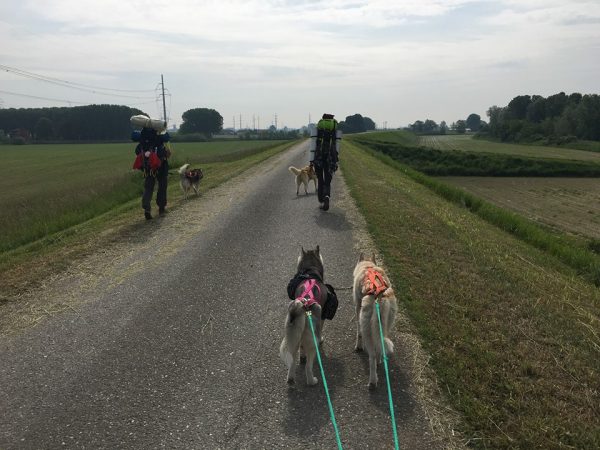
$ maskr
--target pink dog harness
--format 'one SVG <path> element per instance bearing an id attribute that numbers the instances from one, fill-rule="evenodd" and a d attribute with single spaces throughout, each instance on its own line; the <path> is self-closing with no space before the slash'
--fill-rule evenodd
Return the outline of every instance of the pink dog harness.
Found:
<path id="1" fill-rule="evenodd" d="M 313 290 L 316 287 L 318 293 L 319 299 L 321 295 L 320 287 L 315 279 L 308 279 L 303 282 L 304 290 L 302 294 L 296 299 L 299 300 L 303 303 L 304 308 L 307 309 L 311 307 L 314 303 L 320 304 L 318 300 L 315 297 Z"/>

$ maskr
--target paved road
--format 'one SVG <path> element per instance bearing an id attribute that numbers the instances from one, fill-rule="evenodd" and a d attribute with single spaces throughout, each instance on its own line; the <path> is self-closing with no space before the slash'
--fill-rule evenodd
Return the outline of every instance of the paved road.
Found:
<path id="1" fill-rule="evenodd" d="M 356 235 L 342 205 L 349 200 L 341 177 L 334 178 L 332 208 L 327 214 L 319 210 L 315 194 L 297 197 L 289 165 L 301 166 L 306 161 L 307 147 L 303 143 L 197 199 L 164 218 L 141 224 L 129 243 L 95 268 L 99 278 L 93 283 L 66 282 L 38 295 L 51 297 L 62 293 L 81 296 L 79 304 L 20 334 L 3 338 L 0 347 L 0 448 L 190 448 L 199 449 L 258 448 L 336 448 L 321 381 L 315 388 L 306 387 L 300 368 L 297 386 L 291 390 L 285 383 L 286 371 L 278 356 L 287 302 L 285 286 L 293 274 L 300 247 L 310 248 L 319 243 L 324 254 L 326 281 L 341 289 L 338 316 L 325 327 L 324 365 L 345 449 L 393 448 L 385 383 L 374 393 L 367 390 L 368 365 L 366 357 L 353 353 L 354 326 L 350 290 L 352 269 L 356 259 Z M 401 449 L 440 448 L 429 433 L 430 428 L 411 391 L 410 378 L 397 357 L 392 363 L 393 391 Z"/>

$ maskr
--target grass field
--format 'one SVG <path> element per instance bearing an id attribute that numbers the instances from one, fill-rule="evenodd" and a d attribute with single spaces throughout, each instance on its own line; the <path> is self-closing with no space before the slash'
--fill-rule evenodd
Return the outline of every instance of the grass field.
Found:
<path id="1" fill-rule="evenodd" d="M 596 152 L 566 148 L 564 147 L 556 147 L 525 145 L 502 143 L 494 142 L 481 139 L 474 139 L 472 135 L 441 135 L 437 136 L 419 136 L 417 144 L 425 147 L 442 150 L 457 150 L 471 152 L 478 152 L 499 154 L 537 158 L 600 162 L 600 153 Z"/>
<path id="2" fill-rule="evenodd" d="M 0 146 L 0 154 L 3 161 L 4 173 L 0 180 L 0 207 L 3 212 L 0 216 L 0 253 L 9 250 L 90 219 L 140 196 L 142 189 L 141 174 L 132 170 L 135 144 L 93 144 Z M 282 144 L 282 141 L 237 141 L 233 142 L 181 143 L 174 146 L 170 164 L 172 170 L 187 162 L 201 166 L 206 169 L 206 176 L 210 181 L 214 165 L 234 161 Z"/>
<path id="3" fill-rule="evenodd" d="M 468 192 L 502 207 L 516 212 L 537 222 L 545 224 L 569 233 L 577 234 L 594 239 L 600 239 L 600 180 L 593 178 L 532 178 L 522 177 L 513 178 L 507 177 L 441 177 L 440 181 L 459 187 Z"/>
<path id="4" fill-rule="evenodd" d="M 577 276 L 572 269 L 544 251 L 540 251 L 489 223 L 459 204 L 447 201 L 408 174 L 410 170 L 385 156 L 363 151 L 346 139 L 341 162 L 344 176 L 391 273 L 401 300 L 431 357 L 430 364 L 437 374 L 441 388 L 454 408 L 464 416 L 462 433 L 469 446 L 476 448 L 600 448 L 600 335 L 600 290 Z"/>

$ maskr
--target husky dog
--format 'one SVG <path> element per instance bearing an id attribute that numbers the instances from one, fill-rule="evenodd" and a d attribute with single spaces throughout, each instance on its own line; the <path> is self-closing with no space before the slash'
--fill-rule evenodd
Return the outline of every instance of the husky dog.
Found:
<path id="1" fill-rule="evenodd" d="M 353 296 L 355 302 L 357 322 L 357 333 L 355 351 L 363 351 L 363 345 L 369 356 L 369 367 L 370 371 L 369 382 L 369 389 L 375 388 L 378 382 L 377 371 L 377 363 L 382 361 L 382 352 L 379 325 L 375 302 L 379 302 L 385 350 L 387 355 L 393 354 L 394 346 L 389 337 L 394 327 L 397 310 L 397 301 L 389 279 L 383 268 L 377 266 L 374 254 L 371 258 L 367 258 L 361 253 L 354 270 Z"/>
<path id="2" fill-rule="evenodd" d="M 183 193 L 184 199 L 187 199 L 189 191 L 193 189 L 197 196 L 199 193 L 199 185 L 200 181 L 203 177 L 203 173 L 201 169 L 189 169 L 190 164 L 185 164 L 180 167 L 178 171 L 180 175 L 180 185 L 182 189 Z"/>
<path id="3" fill-rule="evenodd" d="M 306 312 L 309 311 L 313 314 L 311 318 L 318 343 L 322 342 L 321 334 L 323 325 L 322 308 L 327 299 L 327 288 L 323 281 L 324 274 L 323 261 L 318 245 L 315 250 L 306 251 L 302 248 L 301 253 L 298 259 L 297 274 L 290 284 L 296 288 L 292 287 L 294 300 L 289 303 L 288 312 L 285 323 L 285 334 L 280 347 L 280 357 L 288 368 L 287 383 L 292 385 L 295 381 L 296 358 L 300 347 L 306 355 L 306 362 L 305 369 L 307 384 L 311 386 L 317 384 L 318 380 L 313 374 L 313 365 L 316 354 L 313 338 Z M 293 280 L 298 281 L 292 285 Z"/>
<path id="4" fill-rule="evenodd" d="M 296 194 L 299 195 L 300 184 L 304 184 L 305 195 L 309 195 L 307 190 L 310 179 L 314 181 L 315 193 L 317 189 L 317 177 L 313 166 L 308 165 L 300 169 L 293 166 L 290 166 L 288 170 L 296 176 L 296 180 L 297 190 Z"/>

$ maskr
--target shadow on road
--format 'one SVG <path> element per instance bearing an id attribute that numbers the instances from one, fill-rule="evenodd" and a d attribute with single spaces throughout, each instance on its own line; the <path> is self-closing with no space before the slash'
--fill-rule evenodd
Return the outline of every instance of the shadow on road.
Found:
<path id="1" fill-rule="evenodd" d="M 395 415 L 397 424 L 399 417 L 410 417 L 416 414 L 412 397 L 408 394 L 410 386 L 410 381 L 406 375 L 399 367 L 393 356 L 388 361 L 388 366 L 390 374 L 390 382 Z M 369 391 L 369 397 L 372 404 L 389 416 L 389 403 L 385 371 L 383 362 L 377 365 L 378 384 L 377 388 Z M 367 351 L 359 352 L 355 356 L 360 359 L 363 367 L 364 387 L 368 390 L 367 386 L 369 377 L 369 363 Z"/>
<path id="2" fill-rule="evenodd" d="M 317 361 L 315 361 L 314 372 L 320 382 L 314 387 L 307 386 L 304 371 L 304 364 L 298 365 L 296 384 L 288 388 L 287 396 L 288 400 L 287 413 L 284 423 L 285 434 L 308 438 L 313 438 L 321 428 L 332 426 L 322 378 Z M 344 386 L 344 362 L 339 358 L 323 356 L 323 363 L 326 379 L 335 413 L 335 400 L 336 386 Z"/>
<path id="3" fill-rule="evenodd" d="M 351 230 L 351 224 L 347 221 L 343 212 L 341 211 L 330 210 L 326 212 L 318 209 L 318 205 L 316 205 L 316 210 L 315 221 L 318 227 L 339 231 Z"/>

